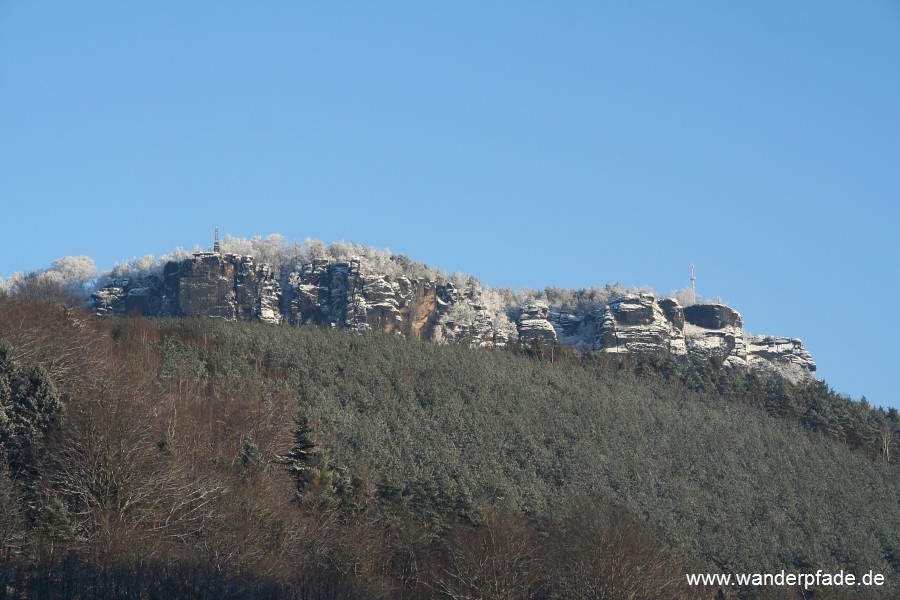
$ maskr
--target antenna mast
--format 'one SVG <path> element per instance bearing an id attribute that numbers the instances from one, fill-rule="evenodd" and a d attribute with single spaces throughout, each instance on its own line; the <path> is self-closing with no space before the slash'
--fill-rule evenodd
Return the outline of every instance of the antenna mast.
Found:
<path id="1" fill-rule="evenodd" d="M 696 303 L 696 294 L 695 283 L 696 279 L 694 271 L 695 267 L 692 262 L 690 266 L 691 268 L 691 275 L 690 279 L 691 283 L 692 303 Z"/>

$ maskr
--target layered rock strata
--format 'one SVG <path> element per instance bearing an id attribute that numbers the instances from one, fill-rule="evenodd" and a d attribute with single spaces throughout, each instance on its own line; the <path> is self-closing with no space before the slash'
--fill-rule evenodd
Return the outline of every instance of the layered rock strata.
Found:
<path id="1" fill-rule="evenodd" d="M 703 304 L 684 307 L 684 333 L 689 354 L 717 359 L 732 367 L 747 367 L 747 358 L 744 338 L 745 334 L 742 328 L 743 320 L 740 313 L 723 304 Z"/>
<path id="2" fill-rule="evenodd" d="M 362 332 L 379 332 L 444 343 L 459 343 L 475 347 L 501 346 L 512 340 L 528 343 L 559 343 L 609 353 L 647 353 L 680 357 L 690 355 L 710 358 L 731 367 L 775 370 L 795 379 L 812 376 L 817 366 L 799 339 L 745 334 L 741 314 L 722 303 L 681 307 L 674 299 L 660 299 L 648 292 L 627 294 L 575 311 L 556 311 L 543 302 L 532 302 L 520 307 L 503 305 L 495 293 L 479 285 L 363 272 L 359 259 L 344 261 L 315 260 L 285 274 L 280 280 L 268 265 L 257 263 L 249 256 L 204 251 L 182 261 L 168 263 L 162 273 L 113 280 L 91 296 L 95 311 L 100 315 L 195 316 L 285 324 L 295 326 L 320 325 Z"/>
<path id="3" fill-rule="evenodd" d="M 531 342 L 536 340 L 539 342 L 557 342 L 557 336 L 556 331 L 548 319 L 551 314 L 547 305 L 543 303 L 533 303 L 524 307 L 518 321 L 517 328 L 519 340 L 523 342 Z"/>
<path id="4" fill-rule="evenodd" d="M 280 308 L 281 288 L 270 267 L 264 264 L 255 264 L 252 257 L 217 253 L 196 253 L 190 259 L 166 264 L 162 275 L 150 274 L 141 277 L 116 279 L 93 294 L 91 298 L 97 314 L 122 316 L 135 312 L 148 316 L 203 316 L 244 321 L 283 322 Z"/>
<path id="5" fill-rule="evenodd" d="M 624 295 L 613 300 L 604 308 L 598 337 L 593 344 L 594 348 L 608 352 L 635 352 L 683 356 L 687 353 L 682 328 L 678 326 L 683 320 L 683 313 L 681 308 L 676 302 L 666 303 L 666 311 L 653 294 L 647 293 Z"/>
<path id="6" fill-rule="evenodd" d="M 746 341 L 747 359 L 749 366 L 763 370 L 775 370 L 793 380 L 797 380 L 808 377 L 816 371 L 816 364 L 808 350 L 804 347 L 801 339 L 761 335 L 748 336 Z"/>
<path id="7" fill-rule="evenodd" d="M 328 325 L 361 332 L 376 331 L 401 335 L 415 339 L 455 342 L 478 347 L 501 345 L 508 339 L 508 333 L 479 300 L 476 288 L 459 289 L 453 282 L 438 282 L 423 278 L 396 277 L 361 272 L 359 261 L 337 262 L 316 260 L 289 274 L 286 284 L 289 294 L 285 312 L 287 323 L 300 326 L 309 324 Z"/>

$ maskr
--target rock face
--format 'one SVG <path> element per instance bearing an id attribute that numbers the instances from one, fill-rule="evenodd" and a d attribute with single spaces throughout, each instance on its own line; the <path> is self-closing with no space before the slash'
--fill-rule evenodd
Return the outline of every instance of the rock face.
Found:
<path id="1" fill-rule="evenodd" d="M 684 311 L 680 305 L 676 300 L 670 298 L 659 300 L 659 305 L 667 320 L 678 330 L 683 330 L 685 320 Z"/>
<path id="2" fill-rule="evenodd" d="M 500 318 L 487 305 L 480 286 L 459 286 L 450 281 L 438 282 L 423 278 L 396 277 L 361 272 L 359 261 L 335 262 L 324 260 L 313 261 L 286 275 L 280 283 L 268 265 L 255 263 L 250 256 L 204 252 L 185 260 L 166 264 L 162 275 L 150 274 L 137 278 L 115 279 L 94 293 L 91 298 L 96 314 L 123 316 L 135 311 L 146 316 L 202 316 L 237 321 L 260 321 L 298 326 L 315 325 L 344 328 L 360 332 L 378 331 L 417 339 L 459 343 L 480 347 L 502 345 L 515 335 L 515 328 L 504 316 Z M 552 327 L 546 324 L 545 334 L 555 340 Z"/>
<path id="3" fill-rule="evenodd" d="M 453 282 L 438 282 L 427 279 L 361 273 L 359 261 L 339 262 L 316 260 L 289 274 L 286 287 L 291 291 L 284 311 L 288 323 L 298 326 L 313 324 L 344 328 L 360 332 L 376 331 L 401 335 L 415 339 L 460 343 L 477 347 L 488 347 L 505 343 L 509 336 L 508 327 L 504 328 L 485 307 L 474 288 L 461 290 Z"/>
<path id="4" fill-rule="evenodd" d="M 701 304 L 689 306 L 683 309 L 684 317 L 687 322 L 702 328 L 714 330 L 730 326 L 740 328 L 742 325 L 742 317 L 738 312 L 725 305 L 719 304 Z"/>
<path id="5" fill-rule="evenodd" d="M 394 278 L 383 275 L 360 274 L 359 261 L 339 262 L 316 260 L 289 274 L 288 285 L 290 292 L 285 312 L 288 323 L 298 326 L 312 324 L 346 328 L 357 331 L 377 331 L 400 334 L 417 339 L 429 339 L 441 313 L 450 304 L 446 298 L 447 289 L 431 281 L 423 279 Z"/>
<path id="6" fill-rule="evenodd" d="M 542 342 L 557 342 L 557 335 L 555 329 L 548 319 L 550 312 L 546 304 L 542 303 L 534 303 L 526 306 L 522 309 L 522 313 L 519 318 L 517 327 L 519 340 L 523 342 L 531 342 L 535 340 Z"/>
<path id="7" fill-rule="evenodd" d="M 223 318 L 227 320 L 256 321 L 275 323 L 281 322 L 280 303 L 280 287 L 270 267 L 264 264 L 256 265 L 251 257 L 232 254 L 208 253 L 196 253 L 192 258 L 182 261 L 168 263 L 163 271 L 167 297 L 174 299 L 174 314 L 186 316 L 203 316 Z"/>
<path id="8" fill-rule="evenodd" d="M 91 298 L 96 313 L 105 316 L 123 316 L 136 312 L 145 315 L 161 315 L 167 312 L 163 309 L 164 299 L 164 287 L 162 277 L 156 274 L 149 274 L 140 278 L 118 278 L 92 294 Z"/>
<path id="9" fill-rule="evenodd" d="M 505 315 L 489 308 L 489 299 L 485 297 L 485 290 L 479 286 L 473 285 L 458 286 L 451 281 L 438 285 L 438 309 L 440 316 L 430 338 L 432 341 L 461 343 L 473 347 L 488 347 L 503 346 L 516 335 L 516 328 Z"/>
<path id="10" fill-rule="evenodd" d="M 740 313 L 722 304 L 691 305 L 684 309 L 684 333 L 689 354 L 717 359 L 732 367 L 747 367 L 747 358 L 745 343 L 745 334 L 742 328 L 743 321 Z"/>
<path id="11" fill-rule="evenodd" d="M 683 312 L 677 302 L 667 303 L 664 309 L 653 294 L 641 293 L 622 296 L 611 301 L 604 309 L 598 338 L 594 344 L 594 348 L 609 352 L 633 352 L 659 354 L 686 355 L 686 350 L 684 336 L 678 324 L 683 322 Z"/>
<path id="12" fill-rule="evenodd" d="M 216 253 L 196 253 L 193 257 L 179 262 L 170 262 L 164 267 L 163 275 L 149 274 L 141 278 L 125 278 L 116 280 L 91 295 L 97 314 L 122 316 L 136 311 L 146 316 L 204 316 L 236 320 L 280 323 L 282 319 L 280 308 L 280 287 L 270 268 L 265 264 L 255 265 L 251 257 Z"/>
<path id="13" fill-rule="evenodd" d="M 812 377 L 817 367 L 810 354 L 798 339 L 767 336 L 748 336 L 744 330 L 742 316 L 732 308 L 721 304 L 694 305 L 683 308 L 673 299 L 658 299 L 652 293 L 634 293 L 612 299 L 600 310 L 578 315 L 567 313 L 550 313 L 549 320 L 557 333 L 560 342 L 609 353 L 629 353 L 633 352 L 680 357 L 687 355 L 705 357 L 719 361 L 732 368 L 755 368 L 763 370 L 775 370 L 794 380 Z"/>
<path id="14" fill-rule="evenodd" d="M 798 338 L 790 338 L 758 335 L 748 337 L 746 346 L 749 366 L 764 370 L 775 370 L 795 381 L 801 379 L 809 377 L 816 371 L 816 365 L 811 355 Z"/>
<path id="15" fill-rule="evenodd" d="M 236 321 L 259 321 L 297 326 L 319 325 L 361 332 L 379 332 L 442 343 L 458 343 L 476 347 L 502 346 L 512 339 L 525 343 L 559 343 L 607 353 L 646 353 L 678 357 L 697 356 L 713 359 L 734 368 L 752 368 L 777 371 L 795 380 L 812 376 L 817 366 L 798 338 L 746 335 L 739 312 L 719 303 L 682 307 L 674 299 L 659 299 L 652 293 L 632 293 L 567 311 L 556 311 L 543 302 L 531 302 L 520 307 L 507 305 L 497 293 L 474 282 L 446 281 L 363 272 L 358 258 L 345 261 L 314 260 L 278 277 L 268 265 L 255 263 L 252 257 L 203 251 L 186 260 L 168 263 L 162 273 L 113 280 L 91 296 L 96 314 L 121 316 L 136 312 L 148 316 L 204 316 Z"/>

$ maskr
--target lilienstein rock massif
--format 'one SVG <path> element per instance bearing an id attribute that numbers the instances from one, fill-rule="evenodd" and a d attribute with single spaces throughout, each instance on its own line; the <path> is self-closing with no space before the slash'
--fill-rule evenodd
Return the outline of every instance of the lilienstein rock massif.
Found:
<path id="1" fill-rule="evenodd" d="M 816 364 L 799 339 L 745 333 L 741 314 L 724 304 L 699 304 L 683 307 L 675 300 L 646 292 L 624 294 L 584 310 L 559 310 L 541 301 L 489 310 L 482 286 L 425 277 L 405 277 L 365 271 L 359 259 L 342 260 L 316 259 L 282 274 L 249 256 L 219 252 L 218 240 L 213 252 L 197 252 L 185 260 L 167 262 L 162 272 L 114 279 L 91 295 L 94 310 L 101 315 L 189 316 L 219 318 L 235 321 L 257 321 L 294 326 L 316 325 L 400 335 L 415 339 L 466 344 L 475 347 L 495 347 L 514 341 L 525 343 L 558 343 L 607 353 L 647 353 L 716 358 L 729 367 L 775 371 L 795 381 L 814 376 Z"/>

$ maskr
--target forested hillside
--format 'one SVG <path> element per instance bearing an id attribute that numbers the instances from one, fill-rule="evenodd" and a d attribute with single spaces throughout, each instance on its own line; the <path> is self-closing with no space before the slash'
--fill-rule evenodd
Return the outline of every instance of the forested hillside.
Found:
<path id="1" fill-rule="evenodd" d="M 420 343 L 385 335 L 202 319 L 100 319 L 59 304 L 55 293 L 0 297 L 0 432 L 7 467 L 0 480 L 4 510 L 0 530 L 5 556 L 0 597 L 593 598 L 714 597 L 717 590 L 685 587 L 683 573 L 696 571 L 871 570 L 885 574 L 892 588 L 870 591 L 877 598 L 895 593 L 900 571 L 900 472 L 895 462 L 896 418 L 842 399 L 826 388 L 801 387 L 778 378 L 727 374 L 711 363 L 679 363 L 629 357 L 626 361 L 539 345 L 488 350 Z M 724 597 L 794 597 L 789 590 L 722 589 Z M 876 434 L 894 423 L 882 446 Z M 833 589 L 803 597 L 836 597 Z"/>

